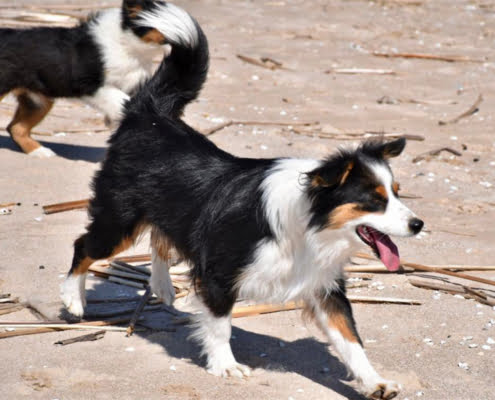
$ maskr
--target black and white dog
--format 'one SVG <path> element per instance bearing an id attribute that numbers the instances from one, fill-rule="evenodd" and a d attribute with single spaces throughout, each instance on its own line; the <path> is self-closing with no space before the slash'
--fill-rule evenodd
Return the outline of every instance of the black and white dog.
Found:
<path id="1" fill-rule="evenodd" d="M 130 246 L 145 227 L 151 227 L 152 253 L 152 290 L 168 304 L 173 302 L 174 292 L 168 271 L 167 252 L 174 247 L 191 265 L 192 277 L 202 308 L 196 319 L 194 337 L 202 344 L 208 371 L 217 376 L 249 376 L 249 368 L 236 362 L 229 343 L 231 332 L 231 311 L 237 297 L 271 302 L 304 301 L 307 311 L 321 328 L 359 382 L 363 393 L 373 398 L 390 399 L 397 395 L 400 385 L 382 378 L 368 361 L 356 329 L 350 304 L 345 294 L 343 266 L 349 258 L 364 242 L 372 248 L 391 271 L 399 268 L 398 250 L 387 235 L 411 236 L 419 232 L 424 224 L 398 198 L 398 188 L 387 160 L 400 154 L 405 146 L 404 139 L 388 142 L 366 142 L 354 151 L 340 151 L 323 160 L 297 159 L 258 159 L 240 158 L 221 150 L 206 138 L 179 119 L 186 104 L 196 97 L 206 77 L 208 62 L 207 40 L 199 26 L 190 16 L 173 14 L 182 27 L 164 35 L 173 48 L 151 80 L 127 103 L 124 117 L 118 129 L 111 138 L 107 156 L 93 182 L 94 194 L 90 204 L 91 221 L 86 233 L 76 240 L 72 266 L 62 288 L 62 299 L 71 313 L 82 317 L 85 303 L 85 279 L 89 266 L 96 260 L 109 257 Z"/>
<path id="2" fill-rule="evenodd" d="M 164 55 L 169 50 L 163 33 L 181 27 L 164 25 L 164 21 L 170 21 L 170 14 L 179 19 L 183 11 L 177 7 L 167 6 L 162 1 L 144 0 L 123 0 L 122 9 L 108 9 L 89 17 L 88 21 L 72 28 L 41 27 L 28 29 L 0 29 L 0 99 L 12 91 L 18 97 L 18 108 L 12 121 L 7 128 L 12 138 L 25 153 L 40 157 L 49 157 L 55 154 L 30 137 L 31 129 L 41 121 L 51 109 L 56 97 L 79 98 L 103 112 L 108 123 L 120 120 L 124 104 L 153 73 L 152 58 Z"/>

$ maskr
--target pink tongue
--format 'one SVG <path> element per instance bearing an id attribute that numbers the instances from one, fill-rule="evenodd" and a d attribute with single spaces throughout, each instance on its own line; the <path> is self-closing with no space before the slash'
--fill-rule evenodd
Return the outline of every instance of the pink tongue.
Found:
<path id="1" fill-rule="evenodd" d="M 400 266 L 400 259 L 398 249 L 396 245 L 392 242 L 389 236 L 377 231 L 369 230 L 373 238 L 379 254 L 381 260 L 388 270 L 393 271 L 397 271 Z"/>

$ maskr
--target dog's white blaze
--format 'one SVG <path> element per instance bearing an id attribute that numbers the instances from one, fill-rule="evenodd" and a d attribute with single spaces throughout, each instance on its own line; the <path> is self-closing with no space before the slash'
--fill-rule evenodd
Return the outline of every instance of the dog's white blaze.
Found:
<path id="1" fill-rule="evenodd" d="M 415 217 L 415 214 L 400 201 L 395 195 L 392 190 L 393 177 L 389 169 L 382 165 L 373 163 L 370 167 L 375 175 L 384 186 L 387 192 L 388 201 L 385 213 L 381 214 L 377 214 L 371 213 L 362 218 L 358 219 L 355 224 L 366 224 L 388 235 L 401 236 L 412 236 L 413 232 L 409 228 L 409 223 L 410 219 Z"/>
<path id="2" fill-rule="evenodd" d="M 330 291 L 336 288 L 336 279 L 342 276 L 342 266 L 354 249 L 356 242 L 353 231 L 348 234 L 327 231 L 321 232 L 308 228 L 310 217 L 310 202 L 304 191 L 304 174 L 318 167 L 320 161 L 310 160 L 286 159 L 278 162 L 276 166 L 269 172 L 262 185 L 264 206 L 267 219 L 275 236 L 274 240 L 266 240 L 259 243 L 255 253 L 254 262 L 246 267 L 244 273 L 239 277 L 237 287 L 240 297 L 263 301 L 282 302 L 291 300 L 302 299 L 307 295 L 323 288 Z"/>
<path id="3" fill-rule="evenodd" d="M 105 77 L 104 86 L 112 86 L 121 90 L 126 93 L 129 93 L 151 76 L 153 71 L 153 59 L 157 56 L 166 54 L 164 46 L 152 43 L 147 43 L 141 40 L 130 30 L 123 30 L 121 25 L 122 17 L 120 9 L 111 9 L 101 12 L 90 24 L 90 31 L 95 42 L 100 46 L 104 64 Z"/>
<path id="4" fill-rule="evenodd" d="M 238 377 L 247 376 L 250 374 L 248 367 L 236 362 L 229 343 L 231 335 L 231 316 L 219 317 L 215 317 L 208 308 L 200 300 L 200 313 L 195 315 L 193 324 L 195 329 L 191 338 L 201 343 L 202 353 L 207 359 L 207 369 L 209 373 L 218 376 L 234 376 Z"/>
<path id="5" fill-rule="evenodd" d="M 156 250 L 152 247 L 152 272 L 150 281 L 150 285 L 152 290 L 154 294 L 166 304 L 171 305 L 175 298 L 175 290 L 172 283 L 169 271 L 169 266 L 168 261 L 161 258 Z"/>
<path id="6" fill-rule="evenodd" d="M 169 3 L 165 4 L 157 4 L 152 11 L 144 11 L 140 13 L 137 23 L 142 26 L 155 28 L 163 34 L 168 41 L 173 42 L 192 47 L 196 46 L 198 39 L 198 34 L 195 23 L 187 12 L 181 8 Z"/>
<path id="7" fill-rule="evenodd" d="M 85 291 L 86 273 L 78 275 L 69 275 L 61 285 L 61 298 L 68 311 L 72 314 L 79 317 L 83 315 L 86 302 Z"/>

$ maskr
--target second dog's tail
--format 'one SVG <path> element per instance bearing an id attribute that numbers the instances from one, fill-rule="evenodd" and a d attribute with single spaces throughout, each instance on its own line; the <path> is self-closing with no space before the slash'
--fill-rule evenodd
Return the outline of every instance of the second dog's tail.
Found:
<path id="1" fill-rule="evenodd" d="M 209 62 L 209 55 L 207 39 L 197 21 L 181 8 L 169 3 L 159 3 L 150 11 L 143 11 L 139 13 L 139 21 L 136 22 L 144 27 L 152 27 L 163 36 L 163 42 L 172 45 L 171 55 L 166 56 L 153 76 L 127 105 L 128 109 L 138 111 L 144 107 L 152 107 L 154 111 L 160 115 L 175 118 L 180 117 L 185 106 L 197 97 L 206 79 Z"/>

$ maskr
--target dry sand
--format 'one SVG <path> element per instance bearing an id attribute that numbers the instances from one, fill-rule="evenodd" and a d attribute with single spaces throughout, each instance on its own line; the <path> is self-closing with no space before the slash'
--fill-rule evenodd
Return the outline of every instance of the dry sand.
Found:
<path id="1" fill-rule="evenodd" d="M 198 18 L 210 40 L 211 66 L 208 81 L 199 99 L 187 109 L 186 120 L 202 131 L 229 119 L 291 122 L 319 120 L 326 130 L 395 132 L 424 135 L 424 142 L 410 141 L 404 154 L 392 164 L 403 191 L 421 197 L 404 201 L 426 220 L 426 235 L 397 242 L 404 259 L 427 264 L 493 265 L 495 257 L 495 133 L 494 124 L 495 94 L 495 4 L 491 1 L 442 0 L 324 1 L 248 1 L 209 0 L 177 2 Z M 175 332 L 144 332 L 127 339 L 123 333 L 107 333 L 103 340 L 58 347 L 53 342 L 75 336 L 80 332 L 59 332 L 0 340 L 2 364 L 0 387 L 3 398 L 16 399 L 324 399 L 360 399 L 337 358 L 328 354 L 323 338 L 314 326 L 301 322 L 297 311 L 234 320 L 232 345 L 238 360 L 255 368 L 253 377 L 245 380 L 216 378 L 206 373 L 196 345 L 187 341 L 188 328 L 180 328 Z M 32 159 L 16 150 L 4 129 L 12 115 L 14 101 L 10 96 L 0 104 L 0 203 L 21 202 L 10 215 L 0 216 L 0 293 L 10 293 L 23 299 L 53 304 L 58 301 L 59 284 L 69 267 L 73 241 L 83 230 L 88 218 L 82 210 L 43 216 L 40 205 L 89 197 L 89 183 L 104 154 L 109 132 L 105 131 L 100 114 L 76 101 L 60 101 L 38 130 L 53 135 L 37 137 L 60 156 L 46 160 Z M 374 286 L 349 291 L 354 294 L 406 297 L 422 300 L 422 306 L 376 305 L 354 305 L 355 316 L 370 359 L 383 375 L 405 384 L 401 399 L 495 399 L 495 345 L 483 350 L 489 338 L 495 338 L 495 309 L 475 302 L 412 287 L 404 274 L 374 275 Z M 321 157 L 350 142 L 299 135 L 282 126 L 230 126 L 210 136 L 219 146 L 238 155 L 257 157 L 287 156 Z M 373 50 L 467 56 L 476 62 L 452 62 L 372 56 Z M 92 277 L 88 295 L 97 298 L 128 294 L 134 291 Z M 13 24 L 7 20 L 42 0 L 5 1 L 0 4 L 0 25 Z M 272 57 L 288 69 L 271 71 L 239 60 L 236 53 L 255 58 Z M 395 75 L 349 75 L 323 72 L 335 68 L 376 68 L 393 70 Z M 413 164 L 412 159 L 422 152 L 446 146 L 463 153 L 460 157 L 444 153 L 428 161 Z M 481 92 L 484 98 L 477 113 L 454 124 L 440 126 L 437 121 L 453 118 L 469 108 Z M 146 321 L 158 327 L 169 324 L 167 313 L 149 313 Z M 36 320 L 27 310 L 1 316 L 2 321 Z M 103 4 L 99 2 L 51 0 L 50 4 Z M 146 239 L 130 253 L 147 251 Z M 391 105 L 376 102 L 387 95 Z M 88 132 L 69 133 L 73 130 L 87 128 Z M 478 274 L 495 279 L 495 273 Z M 80 14 L 77 10 L 62 10 L 67 13 Z M 457 364 L 468 363 L 467 371 Z"/>

